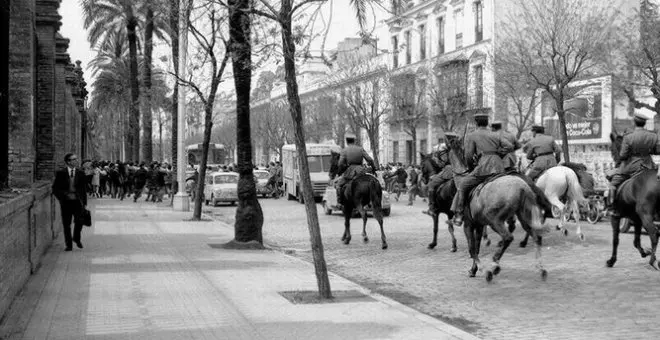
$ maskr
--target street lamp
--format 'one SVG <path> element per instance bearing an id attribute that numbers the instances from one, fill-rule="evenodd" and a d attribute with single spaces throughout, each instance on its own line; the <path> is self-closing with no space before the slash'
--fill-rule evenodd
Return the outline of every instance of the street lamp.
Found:
<path id="1" fill-rule="evenodd" d="M 177 174 L 178 190 L 173 199 L 173 209 L 179 211 L 190 211 L 190 200 L 185 188 L 185 175 L 186 163 L 184 145 L 185 114 L 186 108 L 186 86 L 178 86 L 178 104 L 177 135 Z M 187 50 L 187 5 L 188 1 L 181 0 L 179 10 L 179 43 L 178 47 L 179 51 L 178 74 L 179 79 L 185 79 Z"/>

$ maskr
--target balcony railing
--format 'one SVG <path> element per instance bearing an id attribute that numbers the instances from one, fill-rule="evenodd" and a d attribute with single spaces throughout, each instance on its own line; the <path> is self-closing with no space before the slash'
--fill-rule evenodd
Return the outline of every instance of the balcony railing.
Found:
<path id="1" fill-rule="evenodd" d="M 447 98 L 443 98 L 438 101 L 440 105 L 436 104 L 434 110 L 434 114 L 458 113 L 470 110 L 488 109 L 489 105 L 488 94 L 483 92 L 476 92 L 470 95 L 463 93 L 453 96 Z"/>

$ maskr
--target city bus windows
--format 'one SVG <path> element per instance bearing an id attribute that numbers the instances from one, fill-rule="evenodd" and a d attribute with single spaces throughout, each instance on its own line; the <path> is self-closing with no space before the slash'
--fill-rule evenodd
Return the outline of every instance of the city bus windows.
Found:
<path id="1" fill-rule="evenodd" d="M 329 172 L 331 165 L 331 155 L 323 155 L 322 157 L 321 155 L 323 167 L 323 171 L 328 172 Z"/>

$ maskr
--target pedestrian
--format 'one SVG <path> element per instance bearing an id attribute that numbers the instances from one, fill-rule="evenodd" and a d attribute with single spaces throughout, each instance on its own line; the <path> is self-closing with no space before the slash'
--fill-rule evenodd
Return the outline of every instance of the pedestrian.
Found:
<path id="1" fill-rule="evenodd" d="M 72 242 L 75 242 L 78 248 L 83 248 L 81 241 L 82 221 L 78 218 L 87 204 L 86 181 L 87 179 L 84 171 L 78 167 L 79 162 L 77 156 L 72 153 L 67 153 L 64 158 L 65 166 L 56 172 L 54 181 L 52 187 L 53 193 L 60 203 L 65 243 L 65 251 L 72 251 Z M 71 224 L 73 220 L 74 225 L 73 236 L 71 230 Z"/>
<path id="2" fill-rule="evenodd" d="M 93 171 L 92 179 L 91 184 L 92 182 L 92 193 L 93 197 L 100 198 L 99 190 L 100 182 L 100 171 L 98 163 L 94 163 L 92 167 L 93 167 L 92 171 Z"/>
<path id="3" fill-rule="evenodd" d="M 408 206 L 412 206 L 413 205 L 413 201 L 415 198 L 415 196 L 419 194 L 419 187 L 418 185 L 419 175 L 415 167 L 416 166 L 411 165 L 409 168 L 409 173 L 410 171 L 409 177 L 410 183 L 409 190 L 408 194 L 409 192 Z"/>

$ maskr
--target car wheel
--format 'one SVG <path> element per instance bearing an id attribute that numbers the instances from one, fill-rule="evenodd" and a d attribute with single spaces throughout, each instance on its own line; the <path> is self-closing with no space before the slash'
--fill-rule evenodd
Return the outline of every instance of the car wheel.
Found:
<path id="1" fill-rule="evenodd" d="M 326 201 L 323 201 L 322 204 L 324 211 L 326 215 L 331 215 L 332 213 L 332 209 L 327 205 Z"/>
<path id="2" fill-rule="evenodd" d="M 391 212 L 391 208 L 386 208 L 388 209 L 383 209 L 382 211 L 384 216 L 390 216 Z"/>
<path id="3" fill-rule="evenodd" d="M 586 213 L 586 219 L 589 223 L 593 224 L 597 223 L 600 219 L 601 218 L 601 214 L 600 210 L 596 204 L 590 203 L 588 205 L 588 210 Z"/>

